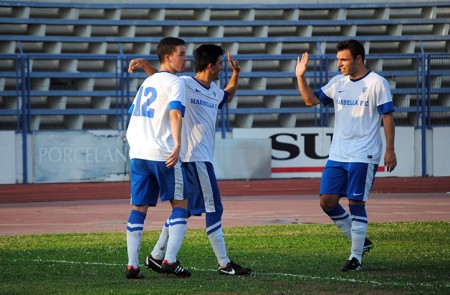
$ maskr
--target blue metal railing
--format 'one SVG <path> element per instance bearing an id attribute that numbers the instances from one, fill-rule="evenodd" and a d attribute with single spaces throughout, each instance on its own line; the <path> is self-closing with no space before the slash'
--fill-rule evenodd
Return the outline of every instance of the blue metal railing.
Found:
<path id="1" fill-rule="evenodd" d="M 129 61 L 137 56 L 124 54 L 121 45 L 119 54 L 24 54 L 20 41 L 18 44 L 19 54 L 0 54 L 0 60 L 11 60 L 14 64 L 13 71 L 0 71 L 0 79 L 14 79 L 14 86 L 0 89 L 0 97 L 15 97 L 15 108 L 3 107 L 0 111 L 0 116 L 16 116 L 15 131 L 20 132 L 23 143 L 23 181 L 28 183 L 27 137 L 33 130 L 31 122 L 33 116 L 68 115 L 105 115 L 114 117 L 114 130 L 125 130 L 129 119 L 127 110 L 137 90 L 130 88 L 130 81 L 137 76 L 146 77 L 143 73 L 134 74 L 132 78 L 127 71 Z M 400 114 L 412 115 L 415 119 L 414 127 L 422 129 L 422 152 L 426 153 L 426 130 L 435 126 L 432 119 L 438 113 L 450 118 L 450 106 L 432 104 L 433 96 L 445 96 L 444 101 L 450 101 L 450 85 L 443 83 L 437 87 L 432 85 L 432 80 L 450 76 L 450 68 L 447 63 L 450 58 L 450 54 L 425 53 L 422 49 L 421 53 L 415 54 L 367 55 L 366 61 L 381 59 L 388 60 L 409 60 L 411 65 L 404 69 L 389 68 L 388 70 L 375 71 L 384 76 L 395 77 L 412 77 L 413 85 L 393 87 L 391 92 L 395 95 L 410 95 L 414 101 L 413 105 L 396 107 L 396 112 Z M 334 111 L 332 107 L 317 106 L 312 108 L 301 107 L 295 108 L 264 108 L 259 107 L 231 108 L 227 104 L 219 113 L 220 123 L 217 127 L 223 138 L 230 129 L 230 115 L 255 114 L 312 114 L 314 126 L 330 126 L 330 117 Z M 111 109 L 93 108 L 77 108 L 65 109 L 32 107 L 33 98 L 59 96 L 88 97 L 100 97 L 111 96 L 114 100 L 114 105 Z M 40 71 L 32 71 L 32 63 L 42 60 L 63 60 L 111 61 L 115 64 L 115 72 L 104 72 L 100 69 L 95 71 L 85 72 L 68 71 L 64 72 Z M 57 78 L 89 79 L 109 79 L 115 83 L 114 90 L 105 90 L 91 89 L 77 90 L 33 89 L 32 79 Z M 334 55 L 311 55 L 312 70 L 307 73 L 312 85 L 318 89 L 337 73 L 330 69 Z M 298 96 L 298 89 L 238 89 L 236 96 L 246 97 L 270 95 Z M 241 78 L 295 78 L 294 68 L 286 68 L 284 72 L 274 71 L 263 71 L 241 72 Z M 236 60 L 296 60 L 296 55 L 235 55 Z M 223 88 L 232 74 L 226 69 L 220 77 L 220 84 Z M 424 153 L 421 174 L 426 175 L 426 158 Z M 156 60 L 155 55 L 150 58 Z"/>
<path id="2" fill-rule="evenodd" d="M 28 92 L 27 88 L 24 82 L 30 80 L 26 77 L 25 64 L 25 60 L 28 60 L 25 56 L 20 42 L 19 41 L 18 45 L 20 53 L 20 62 L 21 84 L 21 113 L 22 129 L 21 127 L 22 143 L 23 147 L 22 152 L 23 161 L 22 165 L 23 171 L 23 182 L 28 184 L 27 162 L 28 164 L 27 153 L 28 148 L 27 145 L 27 136 L 29 129 L 27 111 L 26 97 L 27 97 L 25 93 Z M 16 84 L 16 88 L 17 90 L 20 86 Z M 16 78 L 16 83 L 19 82 Z M 19 116 L 17 119 L 19 122 Z M 19 123 L 15 125 L 19 126 Z"/>

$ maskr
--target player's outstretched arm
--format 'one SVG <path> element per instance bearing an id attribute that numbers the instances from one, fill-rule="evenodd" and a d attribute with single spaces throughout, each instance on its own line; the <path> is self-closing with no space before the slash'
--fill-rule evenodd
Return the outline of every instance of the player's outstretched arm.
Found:
<path id="1" fill-rule="evenodd" d="M 303 52 L 301 59 L 298 56 L 295 72 L 297 79 L 298 88 L 300 92 L 300 93 L 304 100 L 307 106 L 311 106 L 321 103 L 315 95 L 314 92 L 309 86 L 304 76 L 306 72 L 307 68 L 308 59 L 308 54 L 306 51 L 304 54 Z"/>
<path id="2" fill-rule="evenodd" d="M 132 59 L 130 62 L 128 70 L 129 73 L 133 73 L 134 70 L 138 68 L 142 68 L 148 76 L 150 76 L 157 72 L 158 70 L 149 64 L 147 60 L 143 58 L 139 58 L 135 59 Z"/>
<path id="3" fill-rule="evenodd" d="M 236 92 L 237 88 L 240 70 L 239 62 L 238 61 L 233 59 L 231 54 L 229 52 L 228 54 L 228 60 L 232 68 L 233 72 L 233 73 L 228 84 L 227 85 L 224 90 L 229 93 L 228 99 L 227 102 L 231 102 Z"/>

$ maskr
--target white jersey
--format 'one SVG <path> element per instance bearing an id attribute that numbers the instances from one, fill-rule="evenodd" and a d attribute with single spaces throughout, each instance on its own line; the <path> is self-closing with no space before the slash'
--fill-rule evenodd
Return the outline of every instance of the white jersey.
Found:
<path id="1" fill-rule="evenodd" d="M 380 133 L 381 119 L 381 115 L 387 113 L 395 111 L 390 90 L 387 80 L 374 72 L 369 72 L 365 76 L 357 80 L 351 80 L 348 75 L 338 75 L 334 77 L 316 93 L 321 102 L 326 104 L 333 100 L 334 104 L 335 117 L 333 137 L 329 155 L 330 160 L 342 162 L 361 162 L 366 163 L 379 164 L 382 152 L 382 141 Z"/>
<path id="2" fill-rule="evenodd" d="M 186 76 L 182 76 L 186 86 L 186 112 L 183 120 L 182 137 L 182 144 L 180 156 L 182 162 L 191 162 L 202 161 L 211 162 L 213 161 L 215 142 L 215 129 L 218 109 L 221 108 L 228 98 L 228 94 L 221 89 L 212 81 L 208 89 L 192 77 Z"/>
<path id="3" fill-rule="evenodd" d="M 129 111 L 131 117 L 127 131 L 127 139 L 130 146 L 130 150 L 129 154 L 131 159 L 135 158 L 147 160 L 160 161 L 165 161 L 172 151 L 174 146 L 170 123 L 170 110 L 177 109 L 184 113 L 185 105 L 185 89 L 184 82 L 177 76 L 164 71 L 158 72 L 146 79 L 142 84 L 137 94 Z"/>

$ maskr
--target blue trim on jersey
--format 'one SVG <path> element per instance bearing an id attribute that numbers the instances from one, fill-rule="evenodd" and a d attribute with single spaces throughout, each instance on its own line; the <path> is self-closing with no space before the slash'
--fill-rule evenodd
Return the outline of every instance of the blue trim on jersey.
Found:
<path id="1" fill-rule="evenodd" d="M 359 81 L 363 79 L 372 72 L 371 71 L 370 69 L 365 75 L 360 78 L 356 79 L 353 79 L 349 78 L 350 81 L 355 82 Z"/>
<path id="2" fill-rule="evenodd" d="M 168 106 L 169 108 L 169 110 L 175 110 L 173 109 L 180 110 L 183 117 L 184 117 L 185 111 L 185 106 L 179 101 L 171 101 Z"/>
<path id="3" fill-rule="evenodd" d="M 130 114 L 132 114 L 134 110 L 135 105 L 133 104 L 132 104 L 129 109 L 128 112 Z"/>
<path id="4" fill-rule="evenodd" d="M 322 90 L 322 89 L 315 91 L 314 93 L 319 100 L 320 100 L 322 104 L 327 105 L 331 103 L 332 102 L 332 98 L 328 97 Z"/>
<path id="5" fill-rule="evenodd" d="M 377 109 L 378 109 L 378 113 L 381 115 L 392 112 L 396 112 L 395 111 L 394 103 L 391 101 L 389 102 L 388 102 L 378 106 Z"/>
<path id="6" fill-rule="evenodd" d="M 208 87 L 203 84 L 196 79 L 195 77 L 190 77 L 193 79 L 202 87 L 207 90 L 211 89 L 210 88 L 210 86 L 208 86 Z"/>
<path id="7" fill-rule="evenodd" d="M 224 91 L 224 94 L 223 99 L 220 104 L 219 103 L 218 109 L 221 109 L 227 101 L 229 96 L 229 93 L 226 91 Z"/>

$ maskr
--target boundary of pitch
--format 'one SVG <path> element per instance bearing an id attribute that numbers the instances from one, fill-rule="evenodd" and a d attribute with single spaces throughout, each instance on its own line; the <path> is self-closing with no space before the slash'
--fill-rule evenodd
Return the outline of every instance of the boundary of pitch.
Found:
<path id="1" fill-rule="evenodd" d="M 424 287 L 431 288 L 435 286 L 432 284 L 396 283 L 397 282 L 381 282 L 373 280 L 360 280 L 352 278 L 330 277 L 324 277 L 308 275 L 301 274 L 283 273 L 272 273 L 254 272 L 251 276 L 273 276 L 292 277 L 301 279 L 335 281 L 362 284 L 369 284 L 379 286 L 403 286 L 407 285 L 409 287 Z M 87 265 L 120 266 L 125 266 L 125 264 L 112 263 L 79 261 L 57 260 L 31 259 L 14 259 L 11 261 L 20 262 L 27 262 L 50 263 L 73 264 Z M 190 270 L 198 271 L 203 272 L 215 272 L 218 270 L 206 269 L 202 269 L 193 267 L 189 267 Z M 443 285 L 448 289 L 450 286 L 450 282 Z"/>

